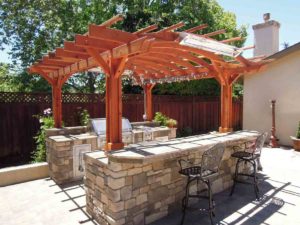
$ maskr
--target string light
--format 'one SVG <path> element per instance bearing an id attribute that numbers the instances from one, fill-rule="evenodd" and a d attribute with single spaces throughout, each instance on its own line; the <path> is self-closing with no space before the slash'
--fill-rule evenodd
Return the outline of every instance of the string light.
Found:
<path id="1" fill-rule="evenodd" d="M 160 78 L 157 77 L 157 74 L 154 74 L 155 78 L 145 78 L 144 74 L 139 74 L 139 81 L 134 75 L 134 71 L 130 70 L 125 70 L 123 74 L 130 78 L 131 78 L 133 86 L 134 85 L 138 85 L 153 84 L 160 83 L 158 84 L 169 83 L 180 82 L 194 80 L 200 79 L 204 78 L 208 76 L 208 74 L 207 72 L 203 72 L 198 74 L 193 73 L 188 75 L 182 76 L 172 76 L 168 74 L 164 77 Z M 147 72 L 149 71 L 145 71 L 145 74 L 149 73 Z"/>

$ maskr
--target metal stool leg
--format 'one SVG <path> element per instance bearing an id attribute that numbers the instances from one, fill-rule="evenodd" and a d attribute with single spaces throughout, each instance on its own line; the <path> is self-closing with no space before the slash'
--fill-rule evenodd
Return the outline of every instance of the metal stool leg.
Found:
<path id="1" fill-rule="evenodd" d="M 236 164 L 234 177 L 233 178 L 233 185 L 231 189 L 230 196 L 232 196 L 234 192 L 236 184 L 236 179 L 237 181 L 238 175 L 239 163 L 241 162 L 240 159 L 238 159 Z"/>
<path id="2" fill-rule="evenodd" d="M 213 202 L 212 193 L 210 181 L 208 180 L 206 184 L 207 184 L 208 188 L 208 192 L 209 208 L 209 213 L 211 224 L 212 225 L 214 225 L 213 216 L 214 218 L 214 214 L 213 210 L 214 212 Z"/>
<path id="3" fill-rule="evenodd" d="M 253 182 L 255 194 L 257 201 L 259 198 L 259 191 L 257 178 L 256 171 L 256 163 L 254 159 L 253 162 L 253 170 L 254 168 L 253 177 Z"/>
<path id="4" fill-rule="evenodd" d="M 183 210 L 181 222 L 180 224 L 183 225 L 185 217 L 186 209 L 188 205 L 189 197 L 189 186 L 192 180 L 191 180 L 189 176 L 187 182 L 186 186 L 186 190 L 185 195 L 182 200 L 182 212 Z"/>

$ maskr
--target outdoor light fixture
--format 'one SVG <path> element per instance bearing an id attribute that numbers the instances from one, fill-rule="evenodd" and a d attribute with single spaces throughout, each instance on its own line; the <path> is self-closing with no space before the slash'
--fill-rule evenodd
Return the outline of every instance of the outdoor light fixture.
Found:
<path id="1" fill-rule="evenodd" d="M 214 53 L 228 56 L 235 57 L 241 54 L 242 50 L 234 46 L 228 45 L 217 41 L 212 39 L 210 39 L 197 35 L 184 32 L 180 32 L 180 37 L 183 39 L 180 41 L 180 45 L 183 45 L 195 48 L 201 49 L 207 51 L 214 52 Z"/>

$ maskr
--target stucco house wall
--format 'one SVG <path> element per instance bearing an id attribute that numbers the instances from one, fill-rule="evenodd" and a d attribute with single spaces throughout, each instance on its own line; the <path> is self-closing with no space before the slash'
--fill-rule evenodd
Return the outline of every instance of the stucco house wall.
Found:
<path id="1" fill-rule="evenodd" d="M 298 123 L 300 120 L 300 49 L 292 53 L 286 55 L 277 59 L 273 62 L 269 64 L 267 68 L 260 72 L 255 74 L 245 76 L 244 79 L 243 124 L 243 129 L 257 130 L 261 132 L 266 131 L 270 133 L 272 116 L 270 102 L 271 98 L 276 100 L 276 130 L 277 137 L 281 140 L 278 142 L 282 145 L 293 145 L 290 139 L 290 135 L 295 136 Z"/>

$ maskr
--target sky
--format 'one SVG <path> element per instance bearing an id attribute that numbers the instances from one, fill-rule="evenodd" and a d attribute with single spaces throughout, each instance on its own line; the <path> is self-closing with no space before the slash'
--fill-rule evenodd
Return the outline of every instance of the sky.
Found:
<path id="1" fill-rule="evenodd" d="M 300 15 L 299 11 L 300 7 L 300 0 L 235 0 L 217 0 L 220 5 L 227 11 L 235 13 L 238 25 L 248 25 L 248 36 L 246 41 L 245 46 L 250 46 L 254 44 L 254 38 L 253 34 L 252 25 L 263 22 L 263 13 L 271 13 L 271 19 L 278 21 L 281 24 L 279 38 L 280 50 L 284 47 L 281 45 L 285 42 L 289 43 L 290 46 L 300 41 L 300 32 L 299 25 Z M 248 50 L 244 55 L 247 57 L 252 57 L 252 50 Z"/>
<path id="2" fill-rule="evenodd" d="M 250 46 L 254 44 L 253 41 L 254 39 L 253 34 L 252 25 L 263 22 L 263 13 L 271 13 L 271 18 L 277 21 L 281 24 L 280 33 L 280 49 L 283 49 L 282 44 L 286 42 L 292 45 L 300 41 L 300 31 L 299 27 L 300 15 L 299 11 L 300 7 L 300 0 L 233 0 L 217 0 L 220 5 L 227 11 L 233 12 L 236 15 L 238 26 L 243 25 L 248 25 L 248 37 L 246 41 L 245 46 Z M 0 62 L 4 62 L 8 63 L 11 62 L 8 53 L 9 46 L 6 46 L 5 50 L 0 52 Z M 244 55 L 247 57 L 252 57 L 252 50 L 247 50 Z"/>

